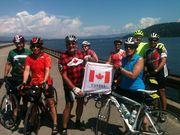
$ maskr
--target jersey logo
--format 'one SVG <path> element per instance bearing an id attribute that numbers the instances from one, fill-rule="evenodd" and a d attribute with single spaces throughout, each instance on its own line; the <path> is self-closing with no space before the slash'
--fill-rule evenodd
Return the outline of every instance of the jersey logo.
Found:
<path id="1" fill-rule="evenodd" d="M 76 66 L 84 62 L 83 61 L 82 59 L 79 59 L 75 57 L 66 65 L 69 66 Z"/>

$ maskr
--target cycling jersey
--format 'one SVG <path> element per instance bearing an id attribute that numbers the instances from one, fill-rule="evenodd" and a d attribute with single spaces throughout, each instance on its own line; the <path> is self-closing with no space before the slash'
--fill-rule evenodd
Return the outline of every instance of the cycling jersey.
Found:
<path id="1" fill-rule="evenodd" d="M 58 62 L 59 64 L 59 69 L 61 70 L 61 74 L 66 73 L 67 73 L 68 78 L 70 79 L 75 86 L 81 85 L 83 80 L 84 70 L 84 58 L 86 54 L 86 53 L 79 50 L 77 50 L 74 55 L 69 54 L 67 50 L 63 55 L 62 53 Z M 64 83 L 63 83 L 63 84 L 67 85 Z"/>
<path id="2" fill-rule="evenodd" d="M 120 49 L 118 53 L 114 52 L 111 52 L 110 55 L 110 64 L 111 62 L 114 66 L 116 68 L 120 67 L 122 65 L 121 61 L 124 56 L 125 58 L 125 51 L 121 49 Z"/>
<path id="3" fill-rule="evenodd" d="M 143 73 L 143 69 L 135 79 L 132 79 L 122 74 L 121 73 L 122 77 L 122 80 L 120 82 L 120 88 L 130 90 L 146 89 L 145 88 L 145 87 L 144 83 L 142 79 Z M 125 56 L 122 60 L 122 67 L 127 70 L 132 72 L 135 64 L 136 64 L 140 57 L 140 56 L 136 54 L 135 53 L 131 59 L 131 61 L 128 61 L 128 60 Z"/>
<path id="4" fill-rule="evenodd" d="M 45 53 L 42 53 L 41 56 L 36 59 L 35 59 L 33 55 L 31 55 L 27 57 L 25 62 L 25 66 L 28 66 L 26 65 L 30 66 L 31 71 L 32 75 L 31 76 L 31 80 L 30 85 L 39 85 L 43 83 L 45 74 L 45 68 L 51 68 L 51 59 L 49 55 Z M 47 81 L 48 85 L 52 85 L 52 78 L 49 76 Z"/>
<path id="5" fill-rule="evenodd" d="M 138 46 L 136 50 L 136 54 L 137 54 L 142 57 L 144 57 L 146 52 L 149 48 L 149 44 L 144 42 L 141 42 Z"/>
<path id="6" fill-rule="evenodd" d="M 161 60 L 163 57 L 167 57 L 167 52 L 166 50 L 161 48 L 162 49 L 156 48 L 151 48 L 147 50 L 145 58 L 146 58 L 146 65 L 149 73 L 150 71 L 150 73 L 153 72 L 157 67 L 158 69 L 159 63 L 160 65 Z M 161 74 L 165 77 L 168 75 L 167 68 L 166 64 L 165 64 L 163 69 L 160 70 L 163 71 L 164 69 L 164 74 Z"/>
<path id="7" fill-rule="evenodd" d="M 140 55 L 141 57 L 145 57 L 146 53 L 146 52 L 150 47 L 149 43 L 147 43 L 141 42 L 138 46 L 138 48 L 136 50 L 136 54 Z M 167 57 L 167 49 L 166 49 L 164 44 L 162 43 L 157 43 L 156 48 L 162 49 L 163 51 L 162 56 L 165 55 L 164 57 Z"/>
<path id="8" fill-rule="evenodd" d="M 98 57 L 94 51 L 90 49 L 89 48 L 86 52 L 88 56 L 89 54 L 93 59 L 94 57 L 95 61 L 98 61 Z"/>
<path id="9" fill-rule="evenodd" d="M 22 50 L 14 49 L 9 52 L 7 59 L 7 61 L 11 63 L 12 67 L 11 74 L 13 77 L 18 77 L 22 78 L 23 77 L 24 65 L 25 60 L 27 56 L 31 54 L 31 51 L 25 48 Z"/>

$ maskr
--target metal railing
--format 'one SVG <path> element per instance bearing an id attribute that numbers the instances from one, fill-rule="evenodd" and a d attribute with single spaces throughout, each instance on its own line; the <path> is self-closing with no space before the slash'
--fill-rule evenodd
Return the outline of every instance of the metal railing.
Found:
<path id="1" fill-rule="evenodd" d="M 179 95 L 177 95 L 178 98 L 176 102 L 179 102 L 180 104 L 180 76 L 172 74 L 169 74 L 169 75 L 166 80 L 168 88 L 169 87 L 177 90 Z M 53 56 L 54 57 L 59 58 L 61 53 L 65 53 L 63 51 L 53 50 L 55 49 L 44 48 L 44 51 L 49 54 Z M 99 63 L 105 63 L 105 61 L 101 60 L 99 60 Z"/>

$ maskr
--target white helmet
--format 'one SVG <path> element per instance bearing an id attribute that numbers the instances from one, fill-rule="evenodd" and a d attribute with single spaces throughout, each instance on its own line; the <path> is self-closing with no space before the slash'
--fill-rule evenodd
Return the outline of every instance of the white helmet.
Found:
<path id="1" fill-rule="evenodd" d="M 68 43 L 72 41 L 78 42 L 76 41 L 78 40 L 76 36 L 72 35 L 69 35 L 65 37 L 65 42 Z"/>
<path id="2" fill-rule="evenodd" d="M 137 40 L 135 38 L 131 37 L 130 37 L 123 43 L 126 45 L 137 45 Z"/>
<path id="3" fill-rule="evenodd" d="M 158 34 L 153 32 L 153 34 L 152 32 L 149 38 L 150 39 L 157 39 L 158 40 L 159 39 L 159 35 Z"/>
<path id="4" fill-rule="evenodd" d="M 91 43 L 87 41 L 83 41 L 82 44 L 82 45 L 86 45 L 90 46 Z"/>

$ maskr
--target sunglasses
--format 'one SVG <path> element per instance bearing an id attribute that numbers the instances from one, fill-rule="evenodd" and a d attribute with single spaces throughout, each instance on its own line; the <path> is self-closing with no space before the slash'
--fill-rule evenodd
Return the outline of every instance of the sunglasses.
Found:
<path id="1" fill-rule="evenodd" d="M 159 40 L 155 39 L 151 39 L 148 41 L 153 42 L 157 42 Z"/>
<path id="2" fill-rule="evenodd" d="M 81 47 L 83 48 L 87 47 L 89 46 L 85 45 L 83 46 Z"/>
<path id="3" fill-rule="evenodd" d="M 21 43 L 15 43 L 16 46 L 20 45 L 24 45 L 24 44 L 20 42 Z"/>
<path id="4" fill-rule="evenodd" d="M 33 48 L 37 47 L 35 48 L 41 48 L 41 46 L 39 45 L 32 45 L 32 49 Z"/>
<path id="5" fill-rule="evenodd" d="M 68 42 L 67 45 L 76 45 L 76 42 Z"/>
<path id="6" fill-rule="evenodd" d="M 127 48 L 131 49 L 135 49 L 137 47 L 133 45 L 125 45 L 125 49 L 129 49 Z"/>

